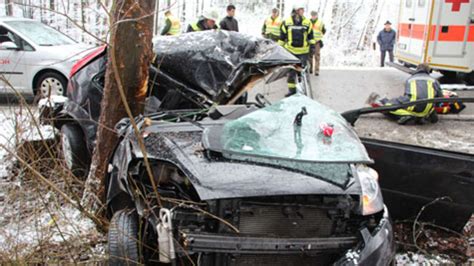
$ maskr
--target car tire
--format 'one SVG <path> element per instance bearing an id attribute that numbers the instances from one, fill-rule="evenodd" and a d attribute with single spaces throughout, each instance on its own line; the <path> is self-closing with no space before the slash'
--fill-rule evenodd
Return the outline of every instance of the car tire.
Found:
<path id="1" fill-rule="evenodd" d="M 138 231 L 138 216 L 135 210 L 125 209 L 116 212 L 113 216 L 110 223 L 108 237 L 109 265 L 136 265 L 141 264 L 142 260 L 139 254 Z"/>
<path id="2" fill-rule="evenodd" d="M 45 98 L 51 95 L 58 95 L 65 96 L 67 87 L 67 79 L 62 75 L 56 72 L 47 72 L 40 75 L 35 85 L 36 90 L 35 92 L 38 98 Z"/>
<path id="3" fill-rule="evenodd" d="M 84 134 L 82 130 L 78 124 L 72 123 L 67 123 L 61 126 L 61 149 L 60 154 L 65 163 L 67 168 L 78 178 L 83 178 L 87 176 L 91 160 L 90 157 L 85 140 Z"/>

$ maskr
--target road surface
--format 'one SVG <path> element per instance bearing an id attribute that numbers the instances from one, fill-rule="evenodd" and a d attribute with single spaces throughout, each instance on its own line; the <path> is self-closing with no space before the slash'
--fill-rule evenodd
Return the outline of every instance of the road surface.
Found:
<path id="1" fill-rule="evenodd" d="M 376 92 L 383 97 L 397 97 L 403 94 L 404 90 L 404 82 L 409 76 L 408 74 L 391 68 L 323 68 L 320 73 L 320 76 L 311 75 L 311 82 L 316 100 L 324 104 L 329 106 L 335 110 L 341 112 L 366 106 L 365 101 L 372 92 Z M 274 101 L 283 97 L 286 92 L 286 84 L 285 80 L 280 80 L 271 84 L 264 85 L 260 83 L 255 91 L 249 94 L 254 96 L 256 92 L 262 92 L 269 100 Z M 474 115 L 474 104 L 470 103 L 462 115 Z M 474 97 L 474 91 L 463 91 L 459 92 L 459 97 Z"/>
<path id="2" fill-rule="evenodd" d="M 466 109 L 459 115 L 440 115 L 440 121 L 436 124 L 409 126 L 401 126 L 379 114 L 362 116 L 354 126 L 361 137 L 365 137 L 396 141 L 404 143 L 470 153 L 474 154 L 474 103 L 466 103 Z M 327 68 L 321 70 L 320 76 L 311 76 L 311 82 L 316 100 L 340 112 L 364 107 L 367 98 L 372 92 L 376 92 L 383 97 L 396 97 L 403 94 L 405 80 L 410 76 L 403 72 L 389 68 L 339 68 L 335 69 Z M 287 91 L 286 80 L 280 80 L 271 84 L 258 84 L 255 90 L 250 93 L 249 97 L 252 101 L 257 92 L 264 94 L 271 102 L 282 98 Z M 474 91 L 462 91 L 458 93 L 460 97 L 474 97 Z"/>

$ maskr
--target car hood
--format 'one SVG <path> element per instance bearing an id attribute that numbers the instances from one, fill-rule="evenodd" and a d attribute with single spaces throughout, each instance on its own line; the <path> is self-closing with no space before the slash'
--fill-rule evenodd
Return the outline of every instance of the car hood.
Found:
<path id="1" fill-rule="evenodd" d="M 300 195 L 361 195 L 361 189 L 357 178 L 352 177 L 346 188 L 309 175 L 273 166 L 223 160 L 211 160 L 205 155 L 201 145 L 202 131 L 192 125 L 184 125 L 180 130 L 169 128 L 169 132 L 163 127 L 157 132 L 148 134 L 145 140 L 148 160 L 158 160 L 171 163 L 179 168 L 188 178 L 196 190 L 201 200 L 207 200 L 229 198 L 239 198 L 263 196 Z M 129 163 L 134 159 L 143 159 L 143 155 L 135 138 L 131 138 L 120 143 L 114 156 L 113 163 L 116 172 L 109 181 L 107 198 L 108 202 L 121 192 L 131 191 L 132 187 L 128 183 Z M 324 171 L 331 171 L 327 167 Z M 351 171 L 355 175 L 357 171 Z"/>
<path id="2" fill-rule="evenodd" d="M 269 111 L 264 109 L 256 110 L 244 106 L 239 108 L 248 109 L 239 115 L 231 114 L 215 119 L 208 118 L 198 123 L 190 122 L 171 123 L 160 120 L 156 120 L 145 126 L 143 122 L 139 122 L 143 136 L 148 159 L 169 162 L 178 167 L 188 178 L 195 188 L 201 200 L 263 196 L 298 195 L 360 195 L 361 190 L 357 175 L 352 163 L 345 159 L 339 160 L 314 160 L 306 162 L 311 166 L 309 170 L 305 167 L 294 167 L 286 165 L 280 165 L 254 160 L 236 160 L 225 158 L 219 150 L 207 148 L 210 136 L 207 132 L 214 128 L 221 128 L 240 120 L 254 117 L 260 111 Z M 124 139 L 119 145 L 113 157 L 113 164 L 115 173 L 110 180 L 107 199 L 110 200 L 120 192 L 129 190 L 127 180 L 129 169 L 129 163 L 134 159 L 143 159 L 144 155 L 130 126 L 126 126 L 122 132 L 126 132 Z M 342 148 L 358 150 L 352 152 L 350 160 L 357 160 L 353 163 L 365 161 L 370 161 L 364 148 L 358 139 L 347 140 L 346 137 L 352 137 L 352 131 L 345 132 L 347 124 L 342 121 L 337 122 L 334 148 L 343 152 Z M 306 105 L 310 113 L 322 107 L 317 103 L 303 96 L 297 96 L 282 101 L 287 104 L 276 105 L 272 108 L 279 108 L 284 112 L 291 105 L 295 105 L 295 101 Z M 332 114 L 324 114 L 324 108 L 319 111 L 323 120 L 332 118 L 334 123 L 341 118 Z M 309 126 L 320 120 L 309 121 L 317 117 L 309 116 L 306 122 Z M 338 138 L 344 142 L 346 146 L 337 145 Z M 305 144 L 314 147 L 312 143 L 303 140 Z M 320 138 L 315 133 L 314 138 Z M 291 123 L 288 127 L 293 127 Z"/>
<path id="3" fill-rule="evenodd" d="M 82 58 L 95 47 L 79 43 L 79 44 L 66 45 L 52 46 L 38 46 L 37 49 L 42 60 L 38 60 L 40 65 L 45 65 L 58 63 L 69 63 L 73 64 L 78 60 Z"/>

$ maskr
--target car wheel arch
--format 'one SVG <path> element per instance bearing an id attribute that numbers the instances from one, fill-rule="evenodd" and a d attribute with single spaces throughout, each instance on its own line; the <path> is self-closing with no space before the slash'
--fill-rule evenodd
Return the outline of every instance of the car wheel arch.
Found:
<path id="1" fill-rule="evenodd" d="M 41 76 L 47 73 L 55 73 L 61 75 L 68 83 L 69 81 L 69 80 L 67 76 L 62 72 L 56 69 L 52 68 L 46 68 L 38 71 L 34 74 L 31 85 L 32 91 L 35 96 L 36 94 L 38 89 L 37 86 L 36 86 Z M 66 88 L 63 89 L 67 90 L 67 85 L 66 83 Z"/>

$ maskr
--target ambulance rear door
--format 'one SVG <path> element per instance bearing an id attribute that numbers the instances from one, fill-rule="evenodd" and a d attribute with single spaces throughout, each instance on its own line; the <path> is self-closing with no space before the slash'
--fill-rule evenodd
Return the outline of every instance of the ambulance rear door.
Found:
<path id="1" fill-rule="evenodd" d="M 433 22 L 434 34 L 430 39 L 433 40 L 433 48 L 429 62 L 432 66 L 437 68 L 465 72 L 470 71 L 470 61 L 472 45 L 474 41 L 474 32 L 469 32 L 472 30 L 471 17 L 474 6 L 474 0 L 440 0 L 441 4 L 436 7 L 435 13 L 439 14 Z"/>
<path id="2" fill-rule="evenodd" d="M 433 1 L 427 0 L 401 0 L 400 12 L 399 32 L 396 54 L 398 59 L 404 62 L 416 65 L 424 61 L 424 52 L 426 37 L 428 33 L 429 26 L 430 8 Z"/>

